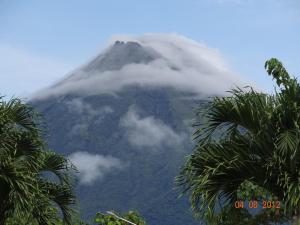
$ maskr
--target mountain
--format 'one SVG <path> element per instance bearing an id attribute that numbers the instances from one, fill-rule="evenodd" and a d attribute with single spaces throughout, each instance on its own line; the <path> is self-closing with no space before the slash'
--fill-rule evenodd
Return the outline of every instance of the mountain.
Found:
<path id="1" fill-rule="evenodd" d="M 227 68 L 220 54 L 215 50 L 183 37 L 175 35 L 146 35 L 139 38 L 128 38 L 123 41 L 118 40 L 109 45 L 102 53 L 86 64 L 82 66 L 57 83 L 33 96 L 31 103 L 43 116 L 47 127 L 48 134 L 46 138 L 50 148 L 69 157 L 80 171 L 77 189 L 81 209 L 85 218 L 91 218 L 98 211 L 105 212 L 109 210 L 126 211 L 136 208 L 146 219 L 148 225 L 189 225 L 198 224 L 191 215 L 189 203 L 185 198 L 178 199 L 178 193 L 174 188 L 174 178 L 183 164 L 186 156 L 192 152 L 193 144 L 191 140 L 193 112 L 194 107 L 204 107 L 207 103 L 207 96 L 222 94 L 237 79 Z"/>

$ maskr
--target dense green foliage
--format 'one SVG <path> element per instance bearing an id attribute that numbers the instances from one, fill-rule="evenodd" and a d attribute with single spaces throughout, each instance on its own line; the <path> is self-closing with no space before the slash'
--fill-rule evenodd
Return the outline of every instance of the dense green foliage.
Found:
<path id="1" fill-rule="evenodd" d="M 131 224 L 121 219 L 117 218 L 118 217 L 122 218 L 133 223 L 137 225 L 146 225 L 145 221 L 144 220 L 137 212 L 133 211 L 129 211 L 129 212 L 123 214 L 119 216 L 115 213 L 113 214 L 117 215 L 117 217 L 113 215 L 98 213 L 97 214 L 95 218 L 95 223 L 98 225 L 128 225 Z"/>
<path id="2" fill-rule="evenodd" d="M 254 215 L 250 215 L 252 214 L 245 208 L 237 209 L 233 206 L 231 205 L 227 205 L 218 213 L 211 211 L 211 210 L 206 212 L 205 215 L 204 219 L 206 222 L 206 224 L 213 225 L 257 225 L 261 224 L 266 225 L 271 225 L 286 222 L 286 218 L 285 218 L 280 215 L 278 215 L 275 209 L 261 210 L 258 214 Z"/>
<path id="3" fill-rule="evenodd" d="M 201 111 L 198 115 L 205 116 L 207 120 L 204 124 L 196 124 L 197 129 L 194 135 L 197 143 L 194 153 L 189 157 L 178 178 L 178 184 L 184 188 L 183 193 L 190 193 L 192 207 L 195 213 L 203 218 L 209 214 L 216 216 L 221 209 L 216 203 L 220 202 L 227 210 L 231 210 L 234 202 L 239 199 L 256 199 L 260 201 L 266 197 L 270 199 L 281 201 L 281 209 L 276 212 L 279 217 L 291 219 L 300 215 L 300 98 L 300 86 L 296 79 L 291 78 L 281 63 L 276 59 L 271 59 L 266 62 L 265 67 L 267 71 L 276 81 L 278 87 L 274 95 L 270 95 L 258 92 L 249 87 L 243 89 L 237 88 L 232 90 L 229 97 L 216 97 L 212 100 L 211 105 L 206 111 Z M 238 214 L 237 209 L 234 213 L 226 214 L 232 216 Z"/>
<path id="4" fill-rule="evenodd" d="M 75 198 L 72 190 L 72 182 L 70 174 L 73 168 L 70 162 L 64 157 L 47 149 L 41 138 L 41 130 L 38 128 L 39 124 L 38 117 L 30 107 L 18 99 L 13 99 L 7 102 L 1 98 L 0 101 L 0 196 L 0 224 L 16 224 L 20 225 L 35 224 L 40 225 L 57 224 L 61 214 L 65 224 L 71 224 L 71 220 L 73 212 L 72 206 L 75 202 Z M 56 178 L 50 179 L 49 173 Z"/>
<path id="5" fill-rule="evenodd" d="M 73 221 L 74 221 L 72 225 L 128 225 L 131 223 L 133 223 L 137 225 L 146 225 L 146 223 L 142 217 L 140 216 L 138 212 L 134 211 L 129 211 L 120 215 L 115 212 L 110 212 L 114 214 L 114 215 L 106 213 L 106 214 L 99 212 L 96 214 L 92 222 L 91 223 L 83 221 L 82 220 L 78 218 L 74 218 Z M 62 225 L 64 224 L 62 220 L 58 220 L 56 224 L 57 225 Z"/>

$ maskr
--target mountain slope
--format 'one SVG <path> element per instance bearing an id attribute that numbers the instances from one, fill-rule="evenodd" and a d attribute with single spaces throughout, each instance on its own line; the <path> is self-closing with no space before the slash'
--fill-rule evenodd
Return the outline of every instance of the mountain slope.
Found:
<path id="1" fill-rule="evenodd" d="M 47 126 L 49 147 L 68 156 L 80 170 L 78 186 L 77 190 L 83 215 L 90 218 L 98 211 L 104 212 L 112 209 L 120 211 L 127 211 L 131 209 L 137 209 L 145 218 L 149 225 L 187 225 L 197 224 L 189 211 L 189 205 L 186 199 L 178 199 L 178 194 L 174 189 L 174 178 L 178 173 L 180 167 L 184 162 L 185 158 L 193 149 L 190 126 L 194 107 L 206 104 L 205 96 L 219 94 L 232 83 L 234 76 L 226 69 L 220 57 L 215 51 L 182 37 L 151 35 L 137 40 L 131 40 L 124 42 L 117 41 L 93 60 L 75 71 L 66 78 L 44 91 L 37 93 L 31 102 L 36 109 L 43 114 Z"/>
<path id="2" fill-rule="evenodd" d="M 177 193 L 173 191 L 174 185 L 173 180 L 184 160 L 184 156 L 190 152 L 191 146 L 185 138 L 188 131 L 184 126 L 184 118 L 180 118 L 180 114 L 188 115 L 189 113 L 184 111 L 190 109 L 193 103 L 185 104 L 180 113 L 172 109 L 180 100 L 169 97 L 171 90 L 153 90 L 145 91 L 137 88 L 126 90 L 119 95 L 123 96 L 116 99 L 111 96 L 92 96 L 81 98 L 70 96 L 60 99 L 54 99 L 43 102 L 34 103 L 35 108 L 44 115 L 45 121 L 48 125 L 49 137 L 49 147 L 67 155 L 71 155 L 75 152 L 88 152 L 92 154 L 100 154 L 104 156 L 111 156 L 120 160 L 123 164 L 122 168 L 111 171 L 91 184 L 79 184 L 78 191 L 81 205 L 85 216 L 90 218 L 99 210 L 103 212 L 112 209 L 123 211 L 137 208 L 150 224 L 193 224 L 193 219 L 188 212 L 189 206 L 184 200 L 177 200 Z M 132 145 L 128 140 L 128 128 L 120 123 L 131 107 L 138 109 L 140 118 L 137 123 L 142 123 L 145 118 L 154 118 L 171 127 L 178 133 L 183 133 L 184 140 L 161 140 L 167 143 L 149 144 L 150 143 Z M 113 111 L 103 116 L 99 113 L 92 118 L 84 112 L 81 113 L 75 110 L 70 110 L 69 105 L 75 99 L 79 99 L 86 104 L 92 105 L 95 112 L 102 112 L 104 106 L 109 105 Z M 166 134 L 166 138 L 172 138 L 172 135 Z M 146 135 L 151 137 L 151 133 Z M 151 142 L 156 140 L 148 140 Z"/>

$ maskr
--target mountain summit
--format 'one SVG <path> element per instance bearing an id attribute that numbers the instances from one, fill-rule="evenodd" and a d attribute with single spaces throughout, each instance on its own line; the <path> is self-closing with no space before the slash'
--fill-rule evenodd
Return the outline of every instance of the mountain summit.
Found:
<path id="1" fill-rule="evenodd" d="M 157 59 L 161 57 L 154 49 L 142 47 L 139 43 L 130 41 L 126 42 L 122 41 L 116 41 L 112 46 L 107 49 L 104 53 L 99 55 L 87 64 L 81 69 L 81 72 L 89 73 L 99 73 L 107 71 L 114 71 L 122 69 L 125 66 L 131 64 L 146 64 Z M 72 76 L 69 77 L 72 78 Z"/>
<path id="2" fill-rule="evenodd" d="M 49 135 L 47 139 L 51 148 L 70 157 L 71 161 L 80 169 L 78 188 L 80 204 L 83 215 L 90 218 L 98 211 L 105 212 L 109 210 L 127 211 L 131 209 L 137 209 L 146 219 L 148 225 L 170 225 L 197 224 L 190 213 L 189 205 L 186 199 L 178 199 L 178 194 L 174 190 L 174 178 L 183 164 L 186 156 L 192 151 L 191 134 L 190 126 L 192 122 L 193 115 L 192 110 L 194 106 L 206 105 L 205 96 L 213 94 L 221 94 L 227 86 L 237 81 L 226 66 L 218 52 L 203 45 L 183 37 L 175 35 L 146 35 L 138 38 L 123 37 L 123 41 L 114 41 L 105 51 L 88 63 L 73 72 L 63 80 L 36 95 L 31 102 L 36 109 L 43 114 L 48 126 Z"/>
<path id="3" fill-rule="evenodd" d="M 233 85 L 240 85 L 245 86 L 241 79 L 229 70 L 225 61 L 218 51 L 184 37 L 175 35 L 158 35 L 151 34 L 135 38 L 123 37 L 124 41 L 116 40 L 101 53 L 89 62 L 75 70 L 64 79 L 54 85 L 35 94 L 32 98 L 40 99 L 72 93 L 80 93 L 84 95 L 105 94 L 117 94 L 129 86 L 135 86 L 151 88 L 159 87 L 176 89 L 178 91 L 189 93 L 201 98 L 213 95 L 222 95 Z"/>
<path id="4" fill-rule="evenodd" d="M 85 72 L 92 72 L 94 71 L 101 72 L 113 70 L 119 70 L 126 65 L 135 63 L 136 64 L 146 64 L 156 59 L 160 58 L 160 55 L 153 50 L 154 49 L 146 48 L 142 47 L 139 43 L 135 42 L 130 42 L 116 41 L 114 45 L 107 51 L 99 56 L 98 56 L 87 65 L 84 69 Z"/>

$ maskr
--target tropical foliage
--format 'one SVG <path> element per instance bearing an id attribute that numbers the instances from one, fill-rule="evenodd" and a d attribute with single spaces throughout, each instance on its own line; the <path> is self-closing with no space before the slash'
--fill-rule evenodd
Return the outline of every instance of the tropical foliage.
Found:
<path id="1" fill-rule="evenodd" d="M 137 212 L 133 211 L 129 211 L 129 212 L 123 214 L 119 216 L 116 213 L 112 212 L 114 215 L 109 214 L 97 213 L 95 219 L 96 224 L 99 225 L 127 225 L 131 224 L 125 221 L 126 220 L 137 225 L 146 225 L 145 221 L 144 220 Z"/>
<path id="2" fill-rule="evenodd" d="M 39 116 L 27 105 L 18 99 L 13 99 L 7 102 L 0 98 L 0 198 L 0 225 L 5 224 L 41 224 L 45 225 L 58 223 L 61 214 L 65 224 L 71 224 L 71 219 L 74 212 L 72 206 L 75 202 L 75 197 L 72 188 L 72 180 L 70 174 L 74 170 L 70 162 L 64 157 L 58 154 L 48 150 L 41 137 L 42 134 L 39 128 Z"/>
<path id="3" fill-rule="evenodd" d="M 204 218 L 208 215 L 225 215 L 219 214 L 222 209 L 217 203 L 229 210 L 236 200 L 256 199 L 261 202 L 263 198 L 281 201 L 281 209 L 276 212 L 280 218 L 294 219 L 300 215 L 300 106 L 300 86 L 296 78 L 291 78 L 281 62 L 273 58 L 266 62 L 265 66 L 267 73 L 275 79 L 277 86 L 274 94 L 270 95 L 256 91 L 249 87 L 233 89 L 230 96 L 213 98 L 209 107 L 204 111 L 198 111 L 198 116 L 205 116 L 206 122 L 195 124 L 196 130 L 194 137 L 197 142 L 194 153 L 189 156 L 186 163 L 177 179 L 178 184 L 183 188 L 183 194 L 190 194 L 192 208 L 197 216 Z"/>

